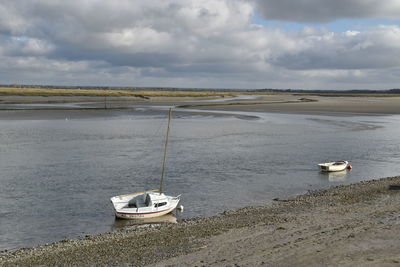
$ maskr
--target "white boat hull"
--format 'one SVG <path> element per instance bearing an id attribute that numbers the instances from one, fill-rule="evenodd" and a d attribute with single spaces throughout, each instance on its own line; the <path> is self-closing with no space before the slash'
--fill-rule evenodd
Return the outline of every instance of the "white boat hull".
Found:
<path id="1" fill-rule="evenodd" d="M 331 162 L 318 164 L 319 167 L 322 172 L 337 172 L 345 170 L 348 166 L 348 161 L 340 161 L 338 162 Z"/>
<path id="2" fill-rule="evenodd" d="M 143 192 L 125 195 L 116 196 L 111 198 L 111 201 L 114 207 L 116 217 L 123 219 L 144 219 L 157 217 L 165 215 L 172 212 L 176 209 L 178 205 L 180 200 L 180 196 L 176 197 L 171 196 L 167 196 L 163 194 L 157 193 L 149 193 L 155 191 L 153 190 L 151 191 Z"/>
<path id="3" fill-rule="evenodd" d="M 124 219 L 145 219 L 157 217 L 165 215 L 172 212 L 176 209 L 176 206 L 162 211 L 150 212 L 146 213 L 132 212 L 127 212 L 115 211 L 115 214 L 117 218 Z"/>

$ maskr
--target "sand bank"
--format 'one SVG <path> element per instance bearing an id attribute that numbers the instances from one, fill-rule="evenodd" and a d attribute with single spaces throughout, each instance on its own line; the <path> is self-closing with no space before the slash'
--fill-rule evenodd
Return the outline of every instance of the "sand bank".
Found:
<path id="1" fill-rule="evenodd" d="M 304 113 L 311 113 L 315 114 L 322 113 L 331 113 L 336 114 L 341 113 L 364 114 L 369 114 L 373 115 L 382 114 L 400 114 L 400 97 L 350 97 L 346 96 L 338 97 L 312 96 L 303 97 L 294 95 L 272 95 L 270 96 L 260 96 L 260 98 L 254 101 L 229 101 L 225 103 L 210 103 L 206 104 L 200 103 L 191 105 L 191 108 L 214 110 L 245 111 L 270 112 Z"/>
<path id="2" fill-rule="evenodd" d="M 0 266 L 23 266 L 42 265 L 46 266 L 117 265 L 141 266 L 149 264 L 160 266 L 277 266 L 397 266 L 400 262 L 400 198 L 400 176 L 370 181 L 318 191 L 286 200 L 278 200 L 272 205 L 261 207 L 252 207 L 226 212 L 222 215 L 209 218 L 194 219 L 171 225 L 166 225 L 145 229 L 127 230 L 74 240 L 64 240 L 58 243 L 45 246 L 5 253 L 0 258 Z"/>
<path id="3" fill-rule="evenodd" d="M 33 96 L 0 96 L 0 119 L 6 119 L 10 116 L 17 120 L 19 114 L 25 116 L 21 109 L 29 111 L 33 110 L 37 111 L 42 109 L 42 112 L 36 112 L 38 116 L 45 115 L 45 111 L 52 110 L 59 110 L 67 112 L 70 110 L 79 110 L 82 115 L 95 116 L 94 111 L 105 114 L 101 111 L 105 106 L 109 110 L 127 110 L 128 113 L 138 107 L 168 106 L 172 106 L 195 109 L 226 111 L 241 111 L 295 113 L 312 114 L 329 114 L 333 115 L 342 114 L 356 114 L 373 115 L 400 114 L 400 97 L 354 97 L 346 96 L 338 97 L 316 96 L 305 96 L 282 94 L 282 95 L 277 94 L 273 95 L 252 95 L 251 98 L 226 98 L 226 99 L 219 97 L 211 99 L 206 97 L 151 97 L 147 99 L 135 97 L 85 97 L 79 96 L 73 97 L 51 96 L 47 97 Z M 18 110 L 18 113 L 11 113 L 10 110 Z M 72 102 L 72 106 L 67 104 Z"/>

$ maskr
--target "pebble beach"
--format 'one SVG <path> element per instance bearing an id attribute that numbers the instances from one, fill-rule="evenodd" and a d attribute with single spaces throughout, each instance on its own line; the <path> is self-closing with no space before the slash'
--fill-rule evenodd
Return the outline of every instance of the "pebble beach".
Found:
<path id="1" fill-rule="evenodd" d="M 258 207 L 249 207 L 238 210 L 226 211 L 222 215 L 206 218 L 190 219 L 177 224 L 163 225 L 146 228 L 113 232 L 95 236 L 87 236 L 78 240 L 65 240 L 52 244 L 9 252 L 3 251 L 0 258 L 0 266 L 144 266 L 148 265 L 159 266 L 286 266 L 290 265 L 303 266 L 339 265 L 344 266 L 398 266 L 400 259 L 398 252 L 400 248 L 398 236 L 400 232 L 400 177 L 390 177 L 322 190 L 288 199 L 275 199 L 275 204 Z"/>

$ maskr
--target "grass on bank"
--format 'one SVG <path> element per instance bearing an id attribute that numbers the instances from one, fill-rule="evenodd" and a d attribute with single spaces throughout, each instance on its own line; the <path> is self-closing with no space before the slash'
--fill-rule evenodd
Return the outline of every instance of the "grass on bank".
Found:
<path id="1" fill-rule="evenodd" d="M 116 90 L 94 89 L 62 89 L 26 88 L 0 87 L 0 96 L 98 96 L 121 97 L 139 97 L 143 98 L 158 97 L 229 97 L 237 95 L 287 95 L 310 96 L 339 97 L 347 96 L 348 97 L 400 97 L 400 94 L 380 93 L 334 93 L 330 92 L 326 93 L 316 92 L 278 92 L 242 91 L 224 91 L 202 90 L 195 91 L 157 90 Z"/>
<path id="2" fill-rule="evenodd" d="M 111 90 L 89 89 L 53 89 L 31 88 L 14 88 L 0 87 L 0 95 L 5 96 L 108 96 L 112 97 L 127 96 L 140 97 L 144 98 L 153 97 L 197 97 L 228 96 L 232 96 L 238 93 L 230 92 L 204 91 L 167 91 L 145 90 Z"/>

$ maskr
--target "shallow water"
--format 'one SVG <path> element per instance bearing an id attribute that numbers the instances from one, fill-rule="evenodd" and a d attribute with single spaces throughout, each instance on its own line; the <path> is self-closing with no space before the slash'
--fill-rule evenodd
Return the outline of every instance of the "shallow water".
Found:
<path id="1" fill-rule="evenodd" d="M 250 113 L 232 112 L 232 116 L 191 115 L 175 112 L 172 124 L 165 189 L 170 194 L 181 194 L 185 211 L 179 218 L 215 215 L 227 209 L 270 203 L 274 197 L 284 198 L 333 185 L 353 183 L 358 181 L 398 175 L 400 171 L 400 116 L 343 116 L 297 115 L 270 113 Z M 159 184 L 166 119 L 166 115 L 143 111 L 127 115 L 119 114 L 113 117 L 59 120 L 0 120 L 0 250 L 24 247 L 116 229 L 122 224 L 115 221 L 109 198 L 115 195 L 157 188 Z M 317 163 L 334 160 L 350 160 L 354 170 L 340 173 L 326 174 L 318 172 Z"/>

